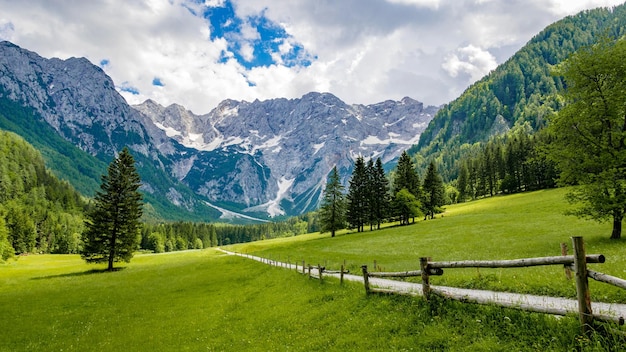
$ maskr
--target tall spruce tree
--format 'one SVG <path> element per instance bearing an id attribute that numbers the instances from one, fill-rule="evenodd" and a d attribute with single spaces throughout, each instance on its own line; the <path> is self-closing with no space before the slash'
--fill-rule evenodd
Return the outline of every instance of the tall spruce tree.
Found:
<path id="1" fill-rule="evenodd" d="M 459 192 L 458 198 L 458 202 L 464 202 L 468 197 L 468 190 L 469 174 L 467 166 L 465 161 L 462 160 L 457 181 L 457 188 Z"/>
<path id="2" fill-rule="evenodd" d="M 416 197 L 419 198 L 420 194 L 420 184 L 419 177 L 416 170 L 415 166 L 412 160 L 406 151 L 403 151 L 398 161 L 397 167 L 394 179 L 393 185 L 394 189 L 394 194 L 403 189 L 406 189 L 410 192 Z"/>
<path id="3" fill-rule="evenodd" d="M 363 157 L 359 156 L 355 162 L 353 174 L 349 183 L 349 188 L 347 198 L 348 203 L 347 212 L 347 221 L 351 228 L 356 228 L 358 233 L 364 231 L 364 226 L 368 218 L 369 211 L 368 208 L 368 203 L 367 174 L 365 162 Z"/>
<path id="4" fill-rule="evenodd" d="M 345 227 L 345 215 L 346 211 L 345 198 L 343 191 L 344 188 L 340 181 L 336 165 L 332 170 L 325 188 L 324 191 L 320 212 L 321 233 L 331 232 L 331 237 L 335 237 L 336 231 Z"/>
<path id="5" fill-rule="evenodd" d="M 418 201 L 422 198 L 421 196 L 419 175 L 418 175 L 412 160 L 406 151 L 403 151 L 399 159 L 393 181 L 393 195 L 394 199 L 392 203 L 394 204 L 393 211 L 395 216 L 401 216 L 400 211 L 397 206 L 399 203 L 395 201 L 396 196 L 401 190 L 405 189 L 415 197 Z"/>
<path id="6" fill-rule="evenodd" d="M 124 148 L 117 158 L 111 162 L 108 168 L 108 174 L 101 177 L 102 183 L 95 197 L 93 207 L 87 214 L 86 230 L 83 234 L 84 248 L 80 256 L 89 263 L 108 263 L 107 270 L 112 271 L 114 262 L 124 261 L 128 262 L 132 259 L 134 252 L 139 247 L 141 225 L 139 220 L 142 215 L 142 195 L 137 191 L 141 184 L 140 178 L 135 168 L 135 162 L 128 148 Z"/>
<path id="7" fill-rule="evenodd" d="M 370 224 L 372 228 L 374 224 L 379 229 L 382 222 L 387 218 L 390 205 L 389 182 L 387 178 L 380 158 L 377 158 L 376 163 L 373 165 L 371 158 L 368 164 L 368 171 L 370 175 L 370 183 L 369 187 L 370 201 L 369 200 L 370 208 Z"/>
<path id="8" fill-rule="evenodd" d="M 445 199 L 445 188 L 441 177 L 438 173 L 434 161 L 431 161 L 429 165 L 424 179 L 423 190 L 423 198 L 422 205 L 426 217 L 434 218 L 435 213 L 440 212 L 440 207 L 444 205 Z"/>

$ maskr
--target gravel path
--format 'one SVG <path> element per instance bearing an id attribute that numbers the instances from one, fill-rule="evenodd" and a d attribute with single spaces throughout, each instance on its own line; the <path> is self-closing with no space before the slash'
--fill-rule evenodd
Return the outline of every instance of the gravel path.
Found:
<path id="1" fill-rule="evenodd" d="M 578 314 L 578 304 L 576 300 L 563 298 L 482 290 L 475 290 L 431 285 L 431 290 L 440 295 L 457 299 L 464 301 L 484 304 L 489 303 L 507 307 L 520 308 L 537 312 L 564 315 L 571 313 Z M 393 290 L 402 294 L 418 296 L 422 295 L 422 284 L 386 279 L 369 277 L 370 286 L 385 289 Z M 622 322 L 626 316 L 626 304 L 592 302 L 592 310 L 596 317 L 606 321 Z M 240 256 L 271 265 L 296 270 L 296 265 L 268 260 L 269 259 L 217 249 L 229 255 Z M 344 274 L 345 280 L 363 283 L 363 275 Z M 340 274 L 330 273 L 324 273 L 323 276 L 330 276 L 339 278 Z M 317 268 L 312 268 L 312 275 L 319 276 Z"/>

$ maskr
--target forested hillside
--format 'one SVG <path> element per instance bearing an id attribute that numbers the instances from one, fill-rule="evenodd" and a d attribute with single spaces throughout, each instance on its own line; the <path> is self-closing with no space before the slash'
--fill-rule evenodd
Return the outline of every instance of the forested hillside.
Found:
<path id="1" fill-rule="evenodd" d="M 559 93 L 564 87 L 563 79 L 552 74 L 554 67 L 567 58 L 578 49 L 591 44 L 604 35 L 621 36 L 626 32 L 626 4 L 610 9 L 598 9 L 586 11 L 564 19 L 551 25 L 537 35 L 511 58 L 488 75 L 468 88 L 461 96 L 441 109 L 420 138 L 419 144 L 408 152 L 412 155 L 416 155 L 419 167 L 424 170 L 431 159 L 435 159 L 445 181 L 456 179 L 459 168 L 459 162 L 473 143 L 488 141 L 491 137 L 504 134 L 515 126 L 527 125 L 533 132 L 545 126 L 547 117 L 562 108 L 562 101 L 559 97 Z"/>
<path id="2" fill-rule="evenodd" d="M 80 236 L 83 226 L 83 218 L 82 213 L 86 205 L 79 194 L 67 182 L 61 181 L 54 176 L 45 168 L 43 158 L 40 153 L 20 137 L 10 132 L 0 131 L 0 251 L 3 259 L 15 254 L 38 252 L 53 253 L 76 253 L 80 248 Z"/>

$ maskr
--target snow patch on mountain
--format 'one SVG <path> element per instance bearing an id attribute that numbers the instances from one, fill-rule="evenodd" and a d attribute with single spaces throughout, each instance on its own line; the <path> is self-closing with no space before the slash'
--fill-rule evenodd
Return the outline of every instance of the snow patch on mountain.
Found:
<path id="1" fill-rule="evenodd" d="M 190 187 L 213 202 L 229 202 L 246 205 L 246 212 L 264 212 L 271 216 L 292 215 L 316 209 L 323 191 L 320 187 L 334 166 L 345 173 L 352 169 L 354 160 L 359 156 L 367 158 L 381 158 L 384 164 L 394 160 L 409 146 L 418 142 L 419 137 L 438 109 L 409 98 L 370 105 L 349 105 L 330 93 L 309 93 L 298 99 L 276 99 L 252 102 L 227 100 L 207 114 L 198 116 L 179 108 L 155 106 L 153 101 L 135 107 L 157 126 L 185 146 L 205 155 L 195 160 L 192 168 L 180 168 L 180 171 L 190 170 L 184 180 Z M 350 174 L 341 174 L 342 181 L 346 187 Z M 184 123 L 178 122 L 176 116 L 185 117 Z"/>
<path id="2" fill-rule="evenodd" d="M 275 198 L 266 203 L 256 206 L 245 209 L 245 211 L 256 212 L 264 211 L 271 217 L 285 215 L 285 210 L 280 206 L 281 201 L 287 197 L 289 190 L 293 184 L 296 178 L 291 179 L 287 179 L 283 176 L 278 182 L 278 191 Z"/>

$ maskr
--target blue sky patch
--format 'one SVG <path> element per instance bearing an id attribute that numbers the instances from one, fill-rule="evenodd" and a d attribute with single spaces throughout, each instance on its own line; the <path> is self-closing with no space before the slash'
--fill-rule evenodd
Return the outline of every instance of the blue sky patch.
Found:
<path id="1" fill-rule="evenodd" d="M 135 87 L 131 86 L 129 82 L 123 82 L 118 88 L 123 92 L 127 92 L 132 94 L 134 95 L 138 95 L 140 94 L 139 90 Z"/>
<path id="2" fill-rule="evenodd" d="M 100 67 L 103 68 L 108 65 L 109 65 L 110 61 L 107 59 L 102 59 L 100 62 Z"/>
<path id="3" fill-rule="evenodd" d="M 157 86 L 162 87 L 164 86 L 164 84 L 160 78 L 156 77 L 154 77 L 152 83 L 153 86 Z"/>
<path id="4" fill-rule="evenodd" d="M 221 62 L 226 62 L 232 58 L 247 69 L 258 67 L 265 67 L 276 64 L 289 67 L 300 66 L 306 67 L 312 64 L 316 57 L 307 52 L 303 45 L 294 41 L 284 28 L 266 17 L 264 11 L 257 15 L 244 18 L 239 17 L 231 0 L 227 0 L 218 6 L 207 6 L 202 16 L 209 22 L 212 40 L 223 38 L 227 40 L 229 52 L 223 54 Z"/>

